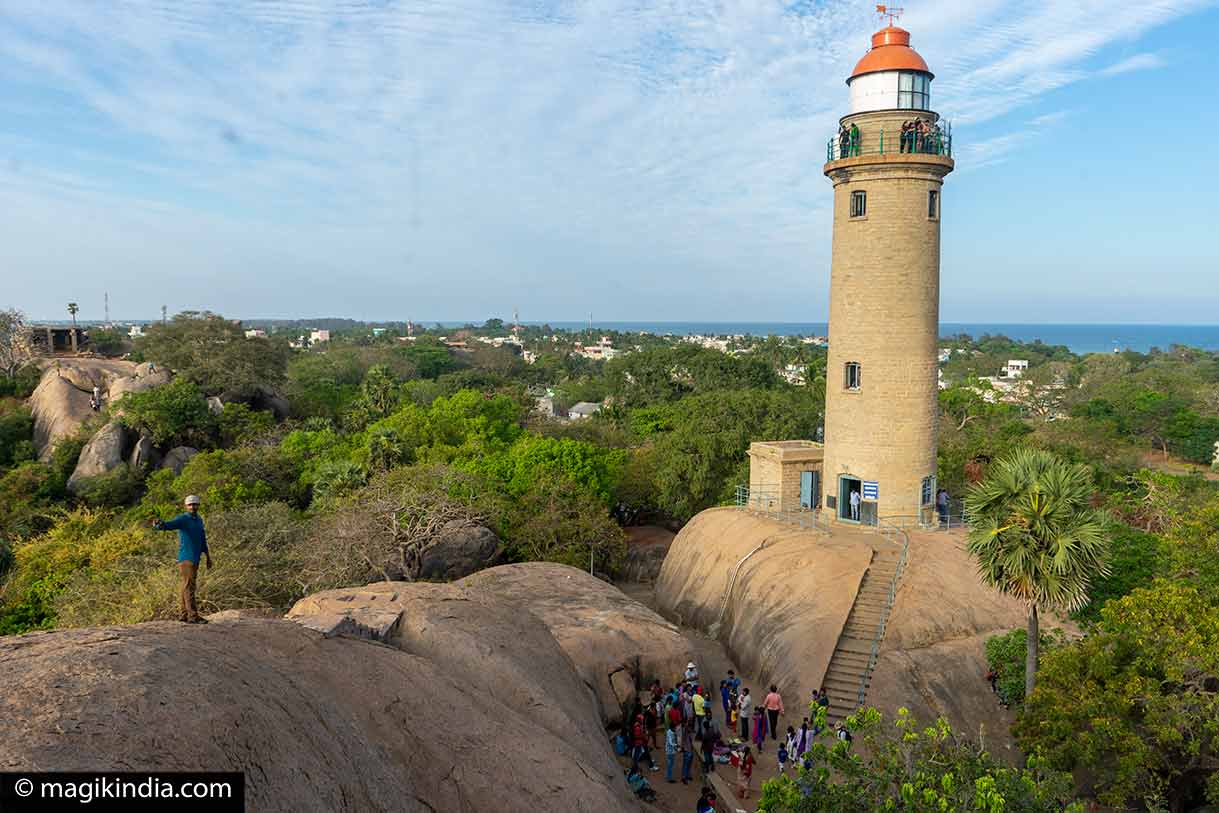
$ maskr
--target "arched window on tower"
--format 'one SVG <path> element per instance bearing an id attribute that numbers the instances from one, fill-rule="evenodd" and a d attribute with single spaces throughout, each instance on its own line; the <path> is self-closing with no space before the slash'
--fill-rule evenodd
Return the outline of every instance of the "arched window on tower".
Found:
<path id="1" fill-rule="evenodd" d="M 857 362 L 848 362 L 845 364 L 844 385 L 847 390 L 858 391 L 861 385 L 861 364 Z"/>

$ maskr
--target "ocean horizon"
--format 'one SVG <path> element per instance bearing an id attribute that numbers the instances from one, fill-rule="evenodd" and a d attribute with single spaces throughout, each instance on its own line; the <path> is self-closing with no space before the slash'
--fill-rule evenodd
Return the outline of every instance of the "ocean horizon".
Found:
<path id="1" fill-rule="evenodd" d="M 944 322 L 940 324 L 940 335 L 945 338 L 964 333 L 976 339 L 984 335 L 1002 335 L 1024 342 L 1040 341 L 1049 345 L 1063 345 L 1078 354 L 1131 350 L 1146 353 L 1153 347 L 1166 349 L 1175 344 L 1219 352 L 1219 325 L 966 323 Z M 643 332 L 661 335 L 746 335 L 762 336 L 827 335 L 827 322 L 794 323 L 687 321 L 674 322 L 652 321 L 593 321 L 592 328 L 624 332 Z M 588 322 L 564 321 L 526 321 L 531 325 L 546 325 L 567 330 L 587 329 Z M 446 326 L 458 324 L 443 322 Z"/>

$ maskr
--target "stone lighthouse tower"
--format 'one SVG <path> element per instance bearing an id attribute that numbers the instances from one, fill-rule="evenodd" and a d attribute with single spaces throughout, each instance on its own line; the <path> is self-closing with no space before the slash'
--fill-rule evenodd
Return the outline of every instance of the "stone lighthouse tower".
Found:
<path id="1" fill-rule="evenodd" d="M 931 107 L 931 70 L 910 44 L 910 33 L 891 24 L 874 34 L 870 51 L 859 61 L 849 79 L 850 113 L 840 120 L 840 131 L 828 144 L 824 172 L 835 188 L 823 477 L 826 512 L 843 522 L 909 522 L 934 516 L 937 433 L 938 325 L 942 183 L 953 167 L 950 134 Z"/>

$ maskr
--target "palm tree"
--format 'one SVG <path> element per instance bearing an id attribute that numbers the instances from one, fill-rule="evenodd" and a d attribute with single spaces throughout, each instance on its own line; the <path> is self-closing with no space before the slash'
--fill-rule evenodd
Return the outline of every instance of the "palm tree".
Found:
<path id="1" fill-rule="evenodd" d="M 73 302 L 69 302 L 67 308 L 72 318 L 73 329 L 75 330 L 77 326 L 76 319 L 76 315 L 79 309 L 77 303 Z"/>
<path id="2" fill-rule="evenodd" d="M 968 491 L 964 503 L 971 522 L 968 545 L 983 581 L 1029 606 L 1025 684 L 1027 697 L 1034 690 L 1039 641 L 1038 608 L 1069 612 L 1086 605 L 1091 580 L 1108 574 L 1108 544 L 1101 515 L 1091 507 L 1092 483 L 1090 471 L 1084 466 L 1069 463 L 1043 450 L 1021 449 L 996 463 L 986 478 Z"/>

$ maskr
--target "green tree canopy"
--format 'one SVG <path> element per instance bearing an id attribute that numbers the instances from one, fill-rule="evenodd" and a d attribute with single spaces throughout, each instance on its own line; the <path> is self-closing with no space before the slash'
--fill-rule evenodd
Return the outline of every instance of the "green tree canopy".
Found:
<path id="1" fill-rule="evenodd" d="M 1084 806 L 1073 798 L 1071 777 L 1050 770 L 1040 758 L 1030 758 L 1024 768 L 1009 767 L 998 762 L 977 745 L 956 736 L 943 718 L 924 728 L 902 707 L 891 724 L 886 724 L 877 710 L 868 707 L 848 718 L 845 725 L 859 743 L 855 746 L 835 739 L 833 732 L 823 733 L 793 777 L 784 776 L 765 782 L 758 813 L 875 813 L 879 811 L 919 813 L 1082 813 Z"/>
<path id="2" fill-rule="evenodd" d="M 1159 582 L 1105 605 L 1098 625 L 1083 639 L 1047 654 L 1039 679 L 1014 730 L 1022 749 L 1042 749 L 1054 766 L 1062 770 L 1078 770 L 1091 779 L 1101 802 L 1123 809 L 1129 804 L 1165 804 L 1174 813 L 1219 800 L 1219 609 L 1191 587 L 1167 582 Z"/>
<path id="3" fill-rule="evenodd" d="M 211 444 L 216 434 L 217 423 L 197 385 L 181 375 L 166 385 L 138 393 L 131 393 L 122 398 L 120 418 L 123 424 L 138 431 L 147 432 L 157 445 L 179 445 L 206 446 Z"/>
<path id="4" fill-rule="evenodd" d="M 175 316 L 168 324 L 151 326 L 141 344 L 141 351 L 146 359 L 171 369 L 196 385 L 208 396 L 224 394 L 233 399 L 252 399 L 284 382 L 289 349 L 282 341 L 265 338 L 246 338 L 241 326 L 215 313 L 186 311 Z"/>

